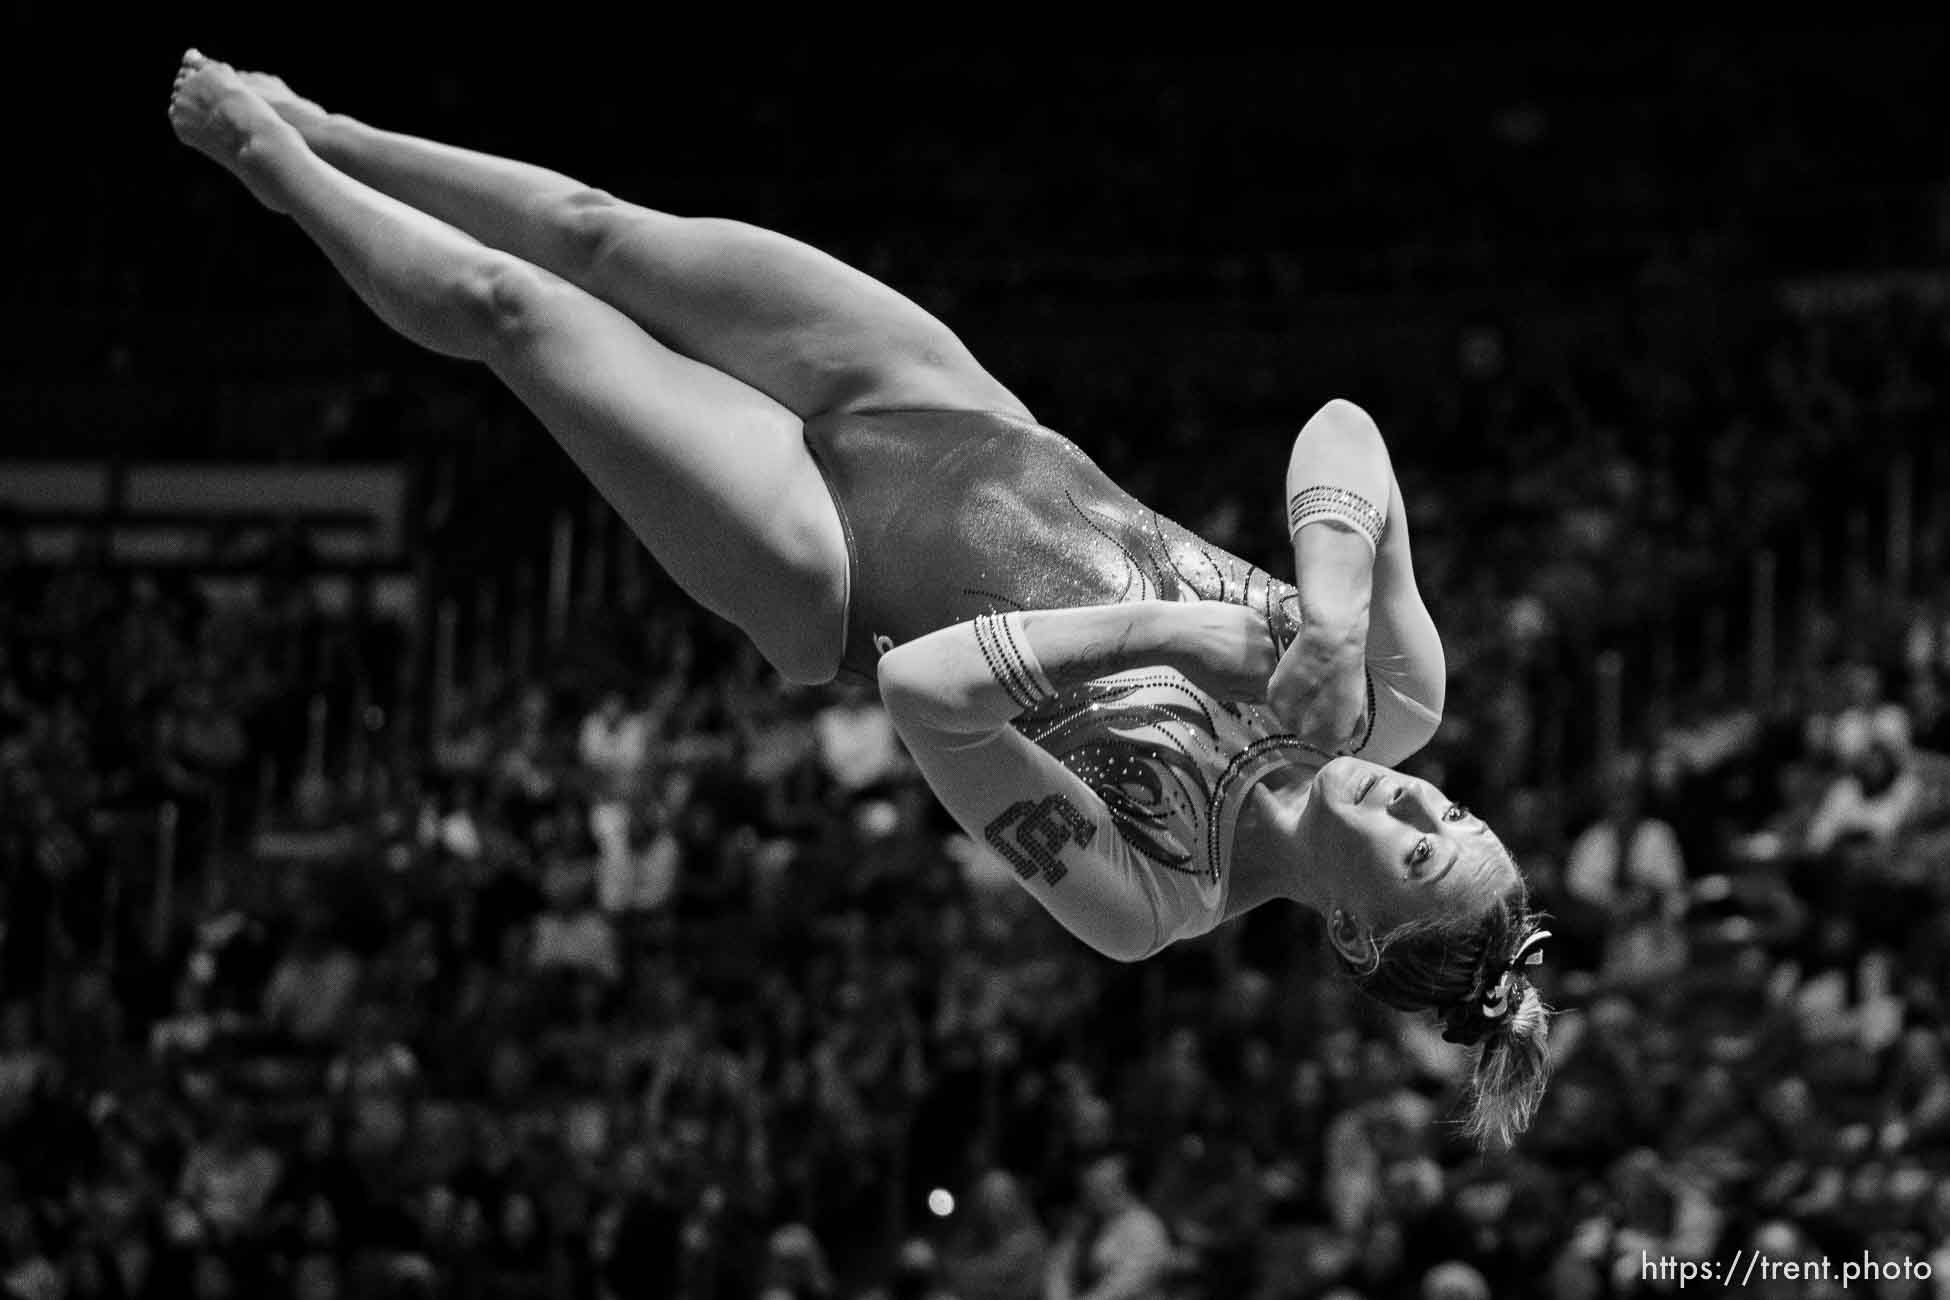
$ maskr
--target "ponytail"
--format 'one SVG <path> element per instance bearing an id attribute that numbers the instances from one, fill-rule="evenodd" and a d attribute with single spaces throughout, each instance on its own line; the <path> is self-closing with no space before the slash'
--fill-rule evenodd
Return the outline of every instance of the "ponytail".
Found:
<path id="1" fill-rule="evenodd" d="M 1520 886 L 1485 913 L 1465 919 L 1419 918 L 1377 935 L 1370 963 L 1363 968 L 1343 958 L 1343 967 L 1361 991 L 1400 1011 L 1435 1011 L 1444 1018 L 1444 1039 L 1476 1048 L 1461 1128 L 1479 1146 L 1510 1145 L 1531 1124 L 1546 1089 L 1549 1071 L 1547 1048 L 1550 1011 L 1524 973 L 1527 966 L 1541 960 L 1542 917 L 1529 912 L 1526 893 Z"/>

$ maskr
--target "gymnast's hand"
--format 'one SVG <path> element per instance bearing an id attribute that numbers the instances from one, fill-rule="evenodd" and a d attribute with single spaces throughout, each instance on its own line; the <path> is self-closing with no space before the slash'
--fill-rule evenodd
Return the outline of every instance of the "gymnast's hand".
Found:
<path id="1" fill-rule="evenodd" d="M 1162 641 L 1167 651 L 1166 662 L 1207 693 L 1222 701 L 1260 703 L 1266 699 L 1267 685 L 1278 658 L 1277 646 L 1263 616 L 1244 606 L 1218 601 L 1161 604 L 1157 612 L 1164 623 Z"/>
<path id="2" fill-rule="evenodd" d="M 1368 628 L 1366 618 L 1324 619 L 1305 620 L 1273 671 L 1267 694 L 1267 704 L 1289 729 L 1307 743 L 1332 754 L 1349 752 L 1360 744 L 1367 721 L 1365 654 Z"/>

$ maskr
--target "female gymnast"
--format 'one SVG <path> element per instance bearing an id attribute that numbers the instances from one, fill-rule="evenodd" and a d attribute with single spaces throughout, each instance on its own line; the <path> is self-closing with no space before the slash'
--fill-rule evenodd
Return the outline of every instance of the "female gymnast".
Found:
<path id="1" fill-rule="evenodd" d="M 169 114 L 179 137 L 232 171 L 262 203 L 293 218 L 386 324 L 427 349 L 484 363 L 530 407 L 677 582 L 697 601 L 738 625 L 790 681 L 871 674 L 924 776 L 960 825 L 993 847 L 1056 920 L 1106 956 L 1136 961 L 1276 897 L 1322 911 L 1329 940 L 1355 984 L 1393 1008 L 1438 1012 L 1451 1041 L 1477 1045 L 1467 1130 L 1506 1143 L 1528 1124 L 1544 1088 L 1547 1011 L 1526 976 L 1543 938 L 1515 865 L 1488 828 L 1429 784 L 1390 769 L 1425 744 L 1441 717 L 1445 671 L 1441 644 L 1415 585 L 1405 509 L 1380 432 L 1358 406 L 1330 401 L 1296 437 L 1286 477 L 1297 581 L 1290 586 L 1212 546 L 1128 497 L 1070 442 L 1042 427 L 939 320 L 874 279 L 787 237 L 738 223 L 648 211 L 537 167 L 378 130 L 190 50 L 177 76 Z"/>

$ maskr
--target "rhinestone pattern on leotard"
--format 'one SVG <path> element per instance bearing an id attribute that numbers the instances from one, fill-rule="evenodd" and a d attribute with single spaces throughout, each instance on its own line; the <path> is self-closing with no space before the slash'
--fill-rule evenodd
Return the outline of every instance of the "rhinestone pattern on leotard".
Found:
<path id="1" fill-rule="evenodd" d="M 1059 760 L 1101 796 L 1125 842 L 1144 859 L 1167 870 L 1196 877 L 1206 903 L 1217 907 L 1223 897 L 1230 832 L 1248 790 L 1275 767 L 1296 760 L 1317 765 L 1330 757 L 1283 730 L 1265 708 L 1220 703 L 1174 671 L 1157 670 L 1125 673 L 1063 691 L 1016 722 L 1025 735 Z"/>

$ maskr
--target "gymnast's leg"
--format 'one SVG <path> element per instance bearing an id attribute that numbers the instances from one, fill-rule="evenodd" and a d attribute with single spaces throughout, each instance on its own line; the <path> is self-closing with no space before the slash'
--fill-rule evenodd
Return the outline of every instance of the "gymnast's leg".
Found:
<path id="1" fill-rule="evenodd" d="M 985 371 L 946 325 L 907 298 L 861 271 L 784 235 L 735 221 L 679 217 L 629 203 L 543 168 L 370 127 L 296 96 L 279 78 L 247 72 L 245 79 L 330 163 L 375 188 L 569 281 L 618 308 L 675 351 L 742 379 L 806 420 L 832 410 L 921 407 L 995 410 L 1029 418 L 1022 404 Z"/>
<path id="2" fill-rule="evenodd" d="M 736 378 L 669 352 L 622 314 L 543 269 L 485 246 L 433 217 L 378 193 L 327 164 L 228 67 L 190 52 L 178 77 L 169 112 L 178 136 L 228 168 L 267 206 L 292 216 L 388 326 L 435 352 L 486 363 L 534 411 L 670 573 L 696 600 L 740 625 L 779 670 L 797 681 L 824 681 L 836 668 L 842 642 L 847 559 L 840 522 L 793 413 Z"/>

